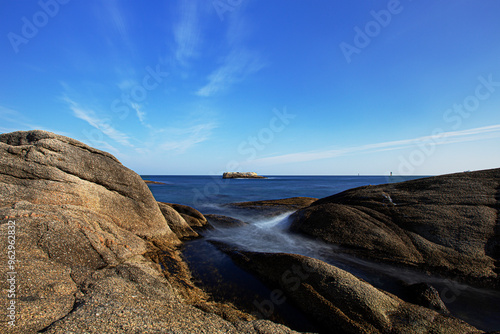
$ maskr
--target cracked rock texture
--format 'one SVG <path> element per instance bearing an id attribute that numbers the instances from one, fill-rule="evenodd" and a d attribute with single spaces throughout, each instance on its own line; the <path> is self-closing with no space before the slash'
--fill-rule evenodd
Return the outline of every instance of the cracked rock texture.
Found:
<path id="1" fill-rule="evenodd" d="M 0 314 L 0 327 L 8 333 L 34 333 L 42 331 L 50 333 L 293 333 L 289 328 L 267 321 L 226 321 L 216 314 L 205 312 L 188 304 L 162 273 L 159 265 L 150 259 L 174 252 L 180 241 L 172 230 L 147 186 L 137 174 L 123 166 L 113 156 L 66 137 L 43 131 L 30 131 L 0 134 L 0 250 L 1 275 Z M 9 222 L 15 222 L 16 327 L 8 327 L 6 313 L 9 286 L 6 281 Z"/>

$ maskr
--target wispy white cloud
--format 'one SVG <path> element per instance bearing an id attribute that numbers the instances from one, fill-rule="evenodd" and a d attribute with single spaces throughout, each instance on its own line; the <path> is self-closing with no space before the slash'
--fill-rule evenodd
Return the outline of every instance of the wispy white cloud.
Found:
<path id="1" fill-rule="evenodd" d="M 146 111 L 145 113 L 142 109 L 142 106 L 137 103 L 133 102 L 131 105 L 131 106 L 136 112 L 136 114 L 140 122 L 144 125 L 145 125 L 145 123 Z"/>
<path id="2" fill-rule="evenodd" d="M 117 84 L 118 88 L 125 92 L 130 92 L 130 89 L 138 85 L 138 82 L 132 79 L 123 79 L 118 83 Z M 118 74 L 119 75 L 123 77 L 123 76 L 130 75 L 130 73 L 123 73 L 123 71 L 117 69 L 116 71 Z"/>
<path id="3" fill-rule="evenodd" d="M 106 141 L 93 139 L 91 145 L 94 146 L 95 146 L 102 150 L 110 153 L 116 156 L 117 156 L 121 155 L 121 151 L 107 142 Z"/>
<path id="4" fill-rule="evenodd" d="M 127 28 L 126 26 L 124 17 L 118 5 L 119 2 L 118 2 L 114 0 L 110 0 L 105 2 L 107 8 L 109 13 L 109 18 L 115 28 L 119 33 L 121 35 L 122 39 L 126 40 L 128 39 Z"/>
<path id="5" fill-rule="evenodd" d="M 0 132 L 4 133 L 17 131 L 38 130 L 43 130 L 52 132 L 67 136 L 70 134 L 60 131 L 52 129 L 36 124 L 22 113 L 16 110 L 0 106 L 0 119 L 3 126 L 0 128 Z"/>
<path id="6" fill-rule="evenodd" d="M 251 52 L 245 49 L 235 49 L 226 57 L 223 65 L 210 74 L 208 78 L 209 82 L 197 91 L 197 95 L 207 97 L 226 90 L 232 85 L 242 81 L 249 75 L 258 71 L 266 65 L 255 52 Z"/>
<path id="7" fill-rule="evenodd" d="M 184 128 L 175 128 L 165 129 L 167 139 L 160 145 L 160 149 L 166 151 L 176 151 L 181 153 L 192 147 L 197 144 L 198 144 L 207 140 L 211 137 L 213 128 L 216 128 L 216 124 L 212 122 L 211 123 L 199 124 L 190 127 Z"/>
<path id="8" fill-rule="evenodd" d="M 125 12 L 121 7 L 122 3 L 118 0 L 109 0 L 99 4 L 98 10 L 101 15 L 102 19 L 104 20 L 105 24 L 110 25 L 113 30 L 117 32 L 121 40 L 130 52 L 134 52 L 135 48 L 134 43 L 131 41 L 129 31 L 130 30 L 129 26 Z M 107 38 L 109 44 L 114 46 L 117 40 L 116 38 Z M 104 8 L 107 11 L 103 11 Z"/>
<path id="9" fill-rule="evenodd" d="M 258 163 L 266 165 L 285 164 L 319 160 L 323 159 L 332 158 L 354 153 L 370 153 L 384 151 L 398 150 L 425 144 L 441 145 L 482 140 L 500 137 L 500 124 L 459 131 L 442 132 L 438 134 L 409 139 L 385 142 L 338 149 L 302 152 L 269 157 L 253 160 L 252 163 Z"/>
<path id="10" fill-rule="evenodd" d="M 181 65 L 185 66 L 188 64 L 189 60 L 198 55 L 198 49 L 201 38 L 201 31 L 202 31 L 200 22 L 201 6 L 198 1 L 191 0 L 189 1 L 180 1 L 180 10 L 179 19 L 174 26 L 174 37 L 176 44 L 175 58 Z"/>
<path id="11" fill-rule="evenodd" d="M 73 112 L 74 116 L 78 118 L 87 122 L 88 124 L 97 129 L 116 142 L 122 145 L 130 147 L 134 147 L 130 142 L 129 136 L 121 132 L 113 127 L 110 123 L 110 119 L 102 118 L 98 117 L 93 110 L 87 110 L 82 108 L 74 101 L 68 98 L 63 99 L 68 103 L 70 108 Z"/>
<path id="12" fill-rule="evenodd" d="M 12 109 L 1 106 L 0 107 L 0 119 L 1 119 L 6 122 L 23 123 L 27 121 L 26 117 L 17 111 Z"/>
<path id="13" fill-rule="evenodd" d="M 199 96 L 208 97 L 226 91 L 232 86 L 242 81 L 250 75 L 259 71 L 267 65 L 265 61 L 259 52 L 252 50 L 247 47 L 245 42 L 251 35 L 252 29 L 242 15 L 243 10 L 239 9 L 237 13 L 232 13 L 229 19 L 225 39 L 228 49 L 227 54 L 223 59 L 221 63 L 208 77 L 208 83 L 199 89 L 196 93 Z"/>

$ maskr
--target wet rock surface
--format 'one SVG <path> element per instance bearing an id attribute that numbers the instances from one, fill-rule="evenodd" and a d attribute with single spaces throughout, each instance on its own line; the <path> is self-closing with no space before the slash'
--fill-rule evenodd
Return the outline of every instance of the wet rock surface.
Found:
<path id="1" fill-rule="evenodd" d="M 288 212 L 292 212 L 307 207 L 318 199 L 317 198 L 303 197 L 292 197 L 283 199 L 269 200 L 245 202 L 232 203 L 224 205 L 224 207 L 241 211 L 254 216 L 276 216 Z"/>
<path id="2" fill-rule="evenodd" d="M 219 247 L 232 256 L 236 263 L 260 277 L 275 288 L 267 301 L 261 302 L 261 308 L 264 313 L 271 313 L 276 305 L 289 298 L 318 324 L 322 326 L 324 333 L 479 333 L 483 332 L 460 320 L 440 313 L 433 310 L 406 302 L 393 295 L 378 289 L 345 271 L 321 261 L 303 256 L 283 253 L 260 253 L 239 251 L 219 243 Z"/>
<path id="3" fill-rule="evenodd" d="M 214 214 L 205 214 L 205 216 L 210 224 L 213 226 L 224 227 L 235 227 L 248 225 L 249 224 L 239 219 L 227 216 Z"/>
<path id="4" fill-rule="evenodd" d="M 143 181 L 147 184 L 155 184 L 160 185 L 164 185 L 167 183 L 157 181 L 145 180 Z"/>

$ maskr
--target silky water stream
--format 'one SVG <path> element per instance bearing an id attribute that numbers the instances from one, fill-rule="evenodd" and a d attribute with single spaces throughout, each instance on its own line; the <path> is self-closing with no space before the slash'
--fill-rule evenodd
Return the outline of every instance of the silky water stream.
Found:
<path id="1" fill-rule="evenodd" d="M 287 302 L 280 305 L 267 302 L 270 298 L 272 290 L 253 276 L 235 265 L 230 257 L 216 247 L 211 242 L 219 242 L 241 250 L 274 253 L 280 252 L 298 254 L 316 258 L 345 270 L 365 280 L 371 284 L 401 297 L 403 293 L 403 283 L 408 284 L 423 282 L 429 283 L 436 288 L 452 315 L 464 320 L 480 329 L 490 331 L 500 329 L 500 292 L 476 288 L 447 279 L 430 276 L 420 272 L 384 264 L 376 263 L 345 254 L 339 247 L 297 234 L 289 232 L 289 217 L 292 212 L 273 217 L 253 216 L 247 212 L 220 208 L 216 212 L 246 221 L 248 225 L 232 227 L 214 226 L 215 228 L 201 232 L 204 238 L 186 242 L 183 251 L 184 256 L 197 280 L 209 291 L 222 300 L 230 301 L 250 312 L 259 314 L 274 320 L 278 320 L 299 331 L 318 331 L 299 310 Z"/>

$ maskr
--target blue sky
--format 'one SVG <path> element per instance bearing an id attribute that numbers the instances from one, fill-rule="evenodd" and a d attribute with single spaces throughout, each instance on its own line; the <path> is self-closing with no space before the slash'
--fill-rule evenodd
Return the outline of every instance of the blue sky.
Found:
<path id="1" fill-rule="evenodd" d="M 0 0 L 0 132 L 41 129 L 69 136 L 115 155 L 123 164 L 141 174 L 218 174 L 224 171 L 255 171 L 263 175 L 296 174 L 413 174 L 428 175 L 500 167 L 500 2 L 495 0 L 308 1 L 300 0 L 131 1 L 59 0 L 23 1 Z"/>

